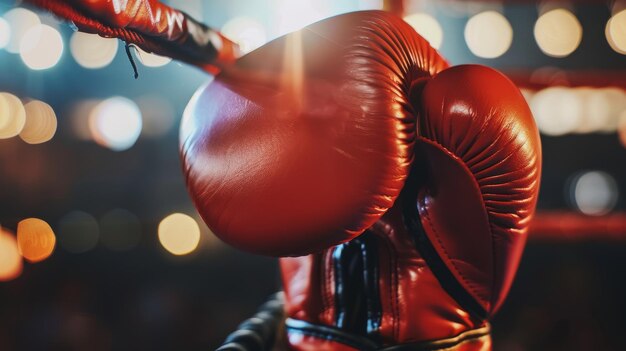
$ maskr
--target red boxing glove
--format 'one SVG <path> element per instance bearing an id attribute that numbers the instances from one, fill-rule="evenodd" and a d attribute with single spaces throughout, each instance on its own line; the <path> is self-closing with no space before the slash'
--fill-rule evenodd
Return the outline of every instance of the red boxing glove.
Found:
<path id="1" fill-rule="evenodd" d="M 98 34 L 105 37 L 116 37 L 138 46 L 147 51 L 174 58 L 200 67 L 215 74 L 223 65 L 232 63 L 239 55 L 237 45 L 224 37 L 218 32 L 196 21 L 186 14 L 163 4 L 156 0 L 25 0 L 28 2 L 50 11 L 63 18 L 73 22 L 82 31 Z"/>
<path id="2" fill-rule="evenodd" d="M 412 83 L 430 77 L 448 65 L 405 21 L 385 12 L 358 12 L 330 18 L 273 41 L 240 59 L 235 66 L 225 71 L 193 98 L 186 111 L 181 129 L 181 151 L 188 188 L 200 214 L 216 235 L 229 244 L 250 252 L 277 256 L 300 255 L 315 252 L 355 238 L 379 219 L 393 204 L 404 184 L 414 156 L 417 107 L 408 100 Z"/>
<path id="3" fill-rule="evenodd" d="M 228 243 L 251 252 L 274 255 L 312 255 L 281 259 L 290 347 L 295 350 L 483 350 L 491 349 L 488 320 L 502 303 L 514 277 L 526 239 L 526 231 L 535 206 L 539 185 L 541 155 L 538 133 L 528 107 L 516 86 L 500 73 L 482 66 L 460 66 L 446 69 L 446 62 L 402 20 L 384 12 L 360 12 L 333 17 L 277 40 L 248 55 L 197 93 L 186 111 L 181 133 L 182 156 L 188 187 L 200 213 L 215 233 Z"/>
<path id="4" fill-rule="evenodd" d="M 382 350 L 386 347 L 395 350 L 443 350 L 468 351 L 491 350 L 488 320 L 503 302 L 511 285 L 525 244 L 528 225 L 534 211 L 539 187 L 541 152 L 538 133 L 530 111 L 517 87 L 500 73 L 482 66 L 468 65 L 446 69 L 430 80 L 415 84 L 410 102 L 419 109 L 418 135 L 412 172 L 400 197 L 392 208 L 373 226 L 357 239 L 310 256 L 281 259 L 286 299 L 288 336 L 293 350 Z"/>

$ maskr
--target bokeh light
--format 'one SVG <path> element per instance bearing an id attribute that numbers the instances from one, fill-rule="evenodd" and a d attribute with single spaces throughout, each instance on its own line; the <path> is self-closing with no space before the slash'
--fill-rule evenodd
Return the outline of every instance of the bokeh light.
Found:
<path id="1" fill-rule="evenodd" d="M 534 28 L 534 35 L 537 43 L 542 52 L 549 56 L 556 57 L 566 57 L 576 50 L 582 39 L 582 26 L 574 14 L 567 10 L 559 8 L 547 12 L 541 15 L 536 22 Z"/>
<path id="2" fill-rule="evenodd" d="M 179 213 L 175 213 L 168 216 L 161 221 L 158 228 L 158 235 L 161 245 L 169 252 L 175 255 L 185 255 L 194 251 L 198 246 L 200 239 L 200 230 L 197 222 L 191 217 L 185 214 Z"/>
<path id="3" fill-rule="evenodd" d="M 34 70 L 41 70 L 48 69 L 56 65 L 59 61 L 62 55 L 64 46 L 62 37 L 57 30 L 47 25 L 40 24 L 29 29 L 24 35 L 20 44 L 20 56 L 23 62 L 30 68 Z"/>
<path id="4" fill-rule="evenodd" d="M 0 139 L 4 139 L 13 137 L 19 134 L 22 130 L 26 122 L 26 111 L 20 99 L 13 95 L 8 93 L 0 93 Z"/>
<path id="5" fill-rule="evenodd" d="M 92 140 L 92 135 L 90 130 L 89 121 L 92 112 L 103 100 L 93 99 L 88 99 L 84 100 L 80 100 L 71 105 L 69 116 L 67 120 L 70 129 L 75 137 L 84 141 Z"/>
<path id="6" fill-rule="evenodd" d="M 64 216 L 59 222 L 57 231 L 59 244 L 66 251 L 77 254 L 86 252 L 92 249 L 97 245 L 99 236 L 99 228 L 98 223 L 92 215 L 81 211 L 73 211 Z"/>
<path id="7" fill-rule="evenodd" d="M 0 282 L 7 282 L 15 279 L 21 275 L 23 268 L 23 262 L 18 247 L 16 238 L 8 231 L 0 227 Z"/>
<path id="8" fill-rule="evenodd" d="M 247 53 L 257 48 L 266 43 L 267 37 L 264 27 L 255 20 L 248 17 L 237 17 L 230 20 L 223 26 L 222 31 L 223 35 L 237 43 L 240 49 L 243 54 Z"/>
<path id="9" fill-rule="evenodd" d="M 404 20 L 408 23 L 423 37 L 428 41 L 433 48 L 438 49 L 440 48 L 443 40 L 443 31 L 441 26 L 437 20 L 433 17 L 427 14 L 423 13 L 416 13 L 405 17 Z"/>
<path id="10" fill-rule="evenodd" d="M 530 106 L 540 132 L 546 135 L 556 136 L 566 134 L 574 131 L 580 126 L 583 120 L 582 101 L 569 89 L 561 87 L 552 87 L 537 92 L 531 99 Z"/>
<path id="11" fill-rule="evenodd" d="M 493 11 L 487 11 L 478 14 L 470 18 L 466 25 L 464 33 L 466 42 L 471 52 L 478 57 L 487 58 L 496 58 L 504 54 L 510 48 L 513 38 L 513 30 L 508 20 L 500 13 Z"/>
<path id="12" fill-rule="evenodd" d="M 312 23 L 329 16 L 330 14 L 320 10 L 319 6 L 314 6 L 314 1 L 306 0 L 275 0 L 275 4 L 277 11 L 277 17 L 278 34 L 281 35 L 295 31 L 296 31 Z M 320 2 L 316 5 L 323 6 L 323 2 Z"/>
<path id="13" fill-rule="evenodd" d="M 625 9 L 612 16 L 607 23 L 605 30 L 606 39 L 613 50 L 621 54 L 626 55 L 626 9 Z"/>
<path id="14" fill-rule="evenodd" d="M 57 119 L 53 108 L 44 102 L 35 100 L 29 102 L 24 106 L 26 114 L 26 121 L 24 126 L 19 135 L 22 140 L 29 144 L 38 144 L 46 142 L 52 139 L 56 132 L 57 128 Z"/>
<path id="15" fill-rule="evenodd" d="M 89 127 L 93 139 L 100 145 L 115 151 L 121 151 L 126 150 L 133 146 L 137 140 L 142 130 L 142 118 L 140 109 L 134 101 L 121 97 L 114 97 L 105 100 L 98 104 L 91 112 L 89 118 Z"/>
<path id="16" fill-rule="evenodd" d="M 358 3 L 358 9 L 361 10 L 382 10 L 384 7 L 384 1 L 382 0 L 359 0 Z"/>
<path id="17" fill-rule="evenodd" d="M 582 114 L 582 118 L 581 122 L 574 132 L 580 133 L 586 133 L 597 132 L 606 126 L 610 121 L 610 108 L 608 100 L 604 93 L 600 89 L 586 88 L 578 88 L 573 91 L 581 102 Z"/>
<path id="18" fill-rule="evenodd" d="M 30 218 L 22 220 L 18 223 L 17 232 L 17 240 L 19 251 L 25 259 L 33 263 L 42 261 L 49 257 L 53 252 L 56 244 L 56 238 L 52 229 L 48 223 L 40 219 L 34 218 Z"/>
<path id="19" fill-rule="evenodd" d="M 11 39 L 11 29 L 10 25 L 4 18 L 0 17 L 0 49 L 4 49 L 9 43 Z"/>
<path id="20" fill-rule="evenodd" d="M 27 31 L 41 23 L 39 17 L 33 12 L 23 8 L 15 8 L 4 14 L 4 18 L 9 24 L 11 36 L 6 48 L 10 53 L 19 53 L 22 39 L 24 35 Z"/>
<path id="21" fill-rule="evenodd" d="M 136 51 L 140 62 L 147 67 L 160 67 L 164 66 L 172 61 L 172 59 L 168 57 L 162 56 L 155 54 L 146 52 L 140 48 L 135 46 Z"/>
<path id="22" fill-rule="evenodd" d="M 115 57 L 118 49 L 118 40 L 114 38 L 104 38 L 99 35 L 81 32 L 74 32 L 70 40 L 70 50 L 72 55 L 78 64 L 85 68 L 92 69 L 96 69 L 104 67 L 110 64 Z"/>
<path id="23" fill-rule="evenodd" d="M 626 110 L 625 110 L 620 114 L 618 124 L 618 135 L 622 146 L 626 148 Z"/>
<path id="24" fill-rule="evenodd" d="M 177 119 L 176 113 L 172 104 L 168 98 L 164 96 L 150 95 L 146 95 L 136 99 L 137 104 L 141 112 L 142 118 L 142 136 L 151 137 L 159 137 L 170 131 L 174 126 Z"/>
<path id="25" fill-rule="evenodd" d="M 581 174 L 574 178 L 571 184 L 571 192 L 574 204 L 584 214 L 597 216 L 609 213 L 615 206 L 619 196 L 617 184 L 614 178 L 610 175 L 601 171 L 588 171 Z"/>
<path id="26" fill-rule="evenodd" d="M 100 220 L 100 230 L 101 228 L 100 242 L 106 247 L 114 251 L 127 251 L 137 246 L 141 238 L 141 224 L 138 218 L 129 211 L 121 209 L 114 209 L 103 216 Z"/>

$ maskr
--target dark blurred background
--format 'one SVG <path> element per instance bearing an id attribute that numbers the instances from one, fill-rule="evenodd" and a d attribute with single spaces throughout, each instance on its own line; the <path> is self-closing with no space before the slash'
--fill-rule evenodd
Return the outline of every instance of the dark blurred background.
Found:
<path id="1" fill-rule="evenodd" d="M 21 132 L 0 117 L 0 350 L 212 350 L 271 293 L 281 288 L 276 259 L 243 254 L 220 243 L 198 217 L 185 190 L 178 153 L 178 123 L 186 104 L 196 89 L 212 78 L 193 68 L 135 50 L 139 77 L 136 81 L 122 42 L 75 33 L 69 25 L 12 0 L 0 0 L 0 115 L 24 105 L 27 116 L 37 115 L 41 125 L 27 124 Z M 181 0 L 168 2 L 213 26 L 251 50 L 278 36 L 325 17 L 361 9 L 383 9 L 398 13 L 410 23 L 454 64 L 480 63 L 501 69 L 519 85 L 530 104 L 542 134 L 544 161 L 538 214 L 531 231 L 529 244 L 508 301 L 493 322 L 496 351 L 549 350 L 625 350 L 626 276 L 626 20 L 626 2 L 584 1 L 487 1 L 265 0 L 245 1 Z M 17 250 L 16 233 L 20 233 L 21 255 Z"/>

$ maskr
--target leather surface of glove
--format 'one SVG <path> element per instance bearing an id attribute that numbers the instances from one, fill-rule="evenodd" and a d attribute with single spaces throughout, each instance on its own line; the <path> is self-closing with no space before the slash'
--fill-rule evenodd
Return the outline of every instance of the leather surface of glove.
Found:
<path id="1" fill-rule="evenodd" d="M 345 332 L 351 336 L 356 349 L 381 350 L 390 345 L 404 345 L 409 350 L 490 350 L 489 319 L 502 304 L 512 283 L 526 240 L 528 225 L 534 211 L 538 194 L 541 165 L 541 148 L 538 133 L 530 111 L 518 89 L 502 74 L 483 66 L 467 65 L 448 68 L 414 89 L 413 105 L 419 106 L 418 134 L 412 171 L 400 196 L 391 209 L 359 238 L 317 254 L 281 260 L 288 316 L 292 319 L 289 336 L 298 350 L 299 335 L 346 342 Z M 301 349 L 314 348 L 314 341 Z M 330 326 L 334 332 L 321 332 Z"/>
<path id="2" fill-rule="evenodd" d="M 235 66 L 224 71 L 208 86 L 198 91 L 186 110 L 181 129 L 181 152 L 188 189 L 200 214 L 216 235 L 229 244 L 249 252 L 278 256 L 293 256 L 316 252 L 356 237 L 373 224 L 391 207 L 403 187 L 413 161 L 416 136 L 417 107 L 409 100 L 413 83 L 429 77 L 447 67 L 447 63 L 403 20 L 385 12 L 371 11 L 346 14 L 327 19 L 275 40 L 241 58 Z"/>

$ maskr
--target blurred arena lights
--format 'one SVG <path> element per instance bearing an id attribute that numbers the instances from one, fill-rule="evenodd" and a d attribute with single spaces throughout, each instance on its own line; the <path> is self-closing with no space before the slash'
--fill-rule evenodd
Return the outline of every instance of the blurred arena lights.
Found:
<path id="1" fill-rule="evenodd" d="M 53 108 L 44 102 L 35 100 L 29 102 L 25 105 L 26 119 L 25 125 L 19 135 L 23 141 L 29 144 L 40 144 L 51 140 L 55 134 L 57 129 L 57 119 Z"/>
<path id="2" fill-rule="evenodd" d="M 13 280 L 20 276 L 23 270 L 23 262 L 18 247 L 16 238 L 8 231 L 0 227 L 0 282 L 5 282 Z"/>
<path id="3" fill-rule="evenodd" d="M 83 67 L 89 69 L 95 69 L 102 68 L 110 64 L 116 56 L 118 48 L 118 40 L 114 38 L 104 38 L 98 35 L 80 32 L 74 32 L 70 40 L 70 50 L 72 55 L 78 64 Z"/>
<path id="4" fill-rule="evenodd" d="M 571 90 L 563 87 L 550 87 L 535 93 L 529 104 L 535 118 L 537 126 L 542 133 L 546 135 L 555 136 L 563 135 L 572 132 L 578 128 L 582 121 L 582 103 Z"/>
<path id="5" fill-rule="evenodd" d="M 626 8 L 611 17 L 607 23 L 605 30 L 606 39 L 613 50 L 621 54 L 626 55 Z"/>
<path id="6" fill-rule="evenodd" d="M 281 35 L 296 31 L 312 23 L 327 17 L 330 16 L 330 13 L 324 13 L 319 8 L 326 5 L 324 1 L 320 1 L 313 6 L 314 1 L 308 0 L 275 0 L 275 9 L 277 9 L 278 22 L 277 23 L 278 35 Z"/>
<path id="7" fill-rule="evenodd" d="M 74 254 L 84 253 L 92 249 L 97 245 L 99 237 L 99 228 L 98 223 L 92 215 L 81 211 L 74 211 L 65 215 L 59 222 L 57 232 L 60 246 L 66 251 Z"/>
<path id="8" fill-rule="evenodd" d="M 0 139 L 12 138 L 21 132 L 26 122 L 26 112 L 21 100 L 12 94 L 0 92 Z"/>
<path id="9" fill-rule="evenodd" d="M 537 43 L 542 52 L 549 56 L 559 58 L 568 56 L 577 49 L 582 39 L 583 32 L 582 27 L 576 16 L 566 9 L 558 8 L 549 11 L 541 15 L 537 20 L 534 27 L 534 35 Z"/>
<path id="10" fill-rule="evenodd" d="M 555 136 L 573 133 L 611 133 L 617 130 L 620 115 L 626 111 L 626 91 L 615 87 L 602 88 L 586 87 L 576 87 L 576 88 L 557 86 L 543 89 L 536 92 L 523 88 L 521 90 L 529 104 L 541 133 L 547 135 Z"/>
<path id="11" fill-rule="evenodd" d="M 92 140 L 92 137 L 89 124 L 89 117 L 95 108 L 102 101 L 97 99 L 88 99 L 84 100 L 80 100 L 71 105 L 69 116 L 67 120 L 69 124 L 69 128 L 72 132 L 79 140 L 88 141 Z"/>
<path id="12" fill-rule="evenodd" d="M 4 49 L 9 43 L 11 38 L 11 29 L 10 25 L 4 18 L 0 17 L 0 49 Z"/>
<path id="13" fill-rule="evenodd" d="M 141 237 L 141 224 L 139 219 L 135 215 L 128 211 L 123 209 L 115 209 L 106 213 L 99 221 L 101 230 L 100 241 L 104 246 L 113 251 L 127 251 L 133 248 L 139 244 Z"/>
<path id="14" fill-rule="evenodd" d="M 18 7 L 9 11 L 4 14 L 4 19 L 9 23 L 11 36 L 6 48 L 9 53 L 19 53 L 20 49 L 21 41 L 26 32 L 33 27 L 41 24 L 39 17 L 33 11 Z"/>
<path id="15" fill-rule="evenodd" d="M 513 38 L 513 30 L 511 25 L 507 19 L 500 13 L 495 11 L 487 11 L 478 14 L 470 18 L 466 25 L 464 33 L 466 42 L 471 52 L 475 55 L 482 58 L 496 58 L 504 54 L 510 48 Z"/>
<path id="16" fill-rule="evenodd" d="M 572 181 L 570 187 L 570 192 L 574 204 L 584 214 L 596 216 L 604 215 L 610 212 L 616 205 L 619 195 L 619 191 L 615 179 L 610 175 L 601 171 L 587 171 L 575 176 Z"/>
<path id="17" fill-rule="evenodd" d="M 440 49 L 443 39 L 443 31 L 441 26 L 437 20 L 429 14 L 421 13 L 415 13 L 403 18 L 408 23 L 423 37 L 429 42 L 432 47 L 436 49 Z"/>
<path id="18" fill-rule="evenodd" d="M 174 126 L 178 117 L 171 103 L 167 97 L 155 95 L 145 95 L 136 99 L 137 104 L 141 112 L 142 118 L 142 130 L 141 135 L 147 137 L 158 137 L 164 135 L 171 130 Z"/>
<path id="19" fill-rule="evenodd" d="M 358 9 L 361 10 L 382 10 L 384 7 L 384 1 L 382 0 L 358 0 Z"/>
<path id="20" fill-rule="evenodd" d="M 621 143 L 626 149 L 626 108 L 620 115 L 618 125 L 618 135 Z"/>
<path id="21" fill-rule="evenodd" d="M 168 57 L 162 56 L 147 52 L 136 46 L 132 46 L 136 49 L 138 59 L 144 66 L 149 67 L 159 67 L 164 66 L 172 61 L 172 59 Z"/>
<path id="22" fill-rule="evenodd" d="M 114 151 L 123 151 L 132 147 L 138 139 L 142 129 L 142 118 L 140 109 L 135 102 L 126 98 L 117 96 L 107 99 L 98 104 L 91 112 L 89 116 L 89 128 L 93 139 L 100 145 L 108 148 Z"/>
<path id="23" fill-rule="evenodd" d="M 186 255 L 194 251 L 198 246 L 200 239 L 200 229 L 197 222 L 191 217 L 185 214 L 179 213 L 174 213 L 164 218 L 160 223 L 158 227 L 158 236 L 161 244 L 168 252 L 178 256 Z"/>
<path id="24" fill-rule="evenodd" d="M 23 62 L 30 68 L 34 70 L 41 70 L 48 69 L 56 65 L 62 56 L 64 47 L 63 40 L 59 32 L 55 29 L 47 25 L 41 24 L 30 28 L 23 36 L 20 45 L 20 56 Z"/>
<path id="25" fill-rule="evenodd" d="M 28 261 L 34 263 L 42 261 L 49 257 L 53 253 L 56 242 L 56 238 L 52 229 L 48 223 L 40 219 L 34 218 L 30 218 L 22 220 L 18 223 L 17 232 L 17 241 L 20 254 Z"/>
<path id="26" fill-rule="evenodd" d="M 247 53 L 257 48 L 266 43 L 267 37 L 264 27 L 260 23 L 253 19 L 248 17 L 237 17 L 228 21 L 222 28 L 222 32 L 225 36 L 238 44 L 243 54 Z"/>

